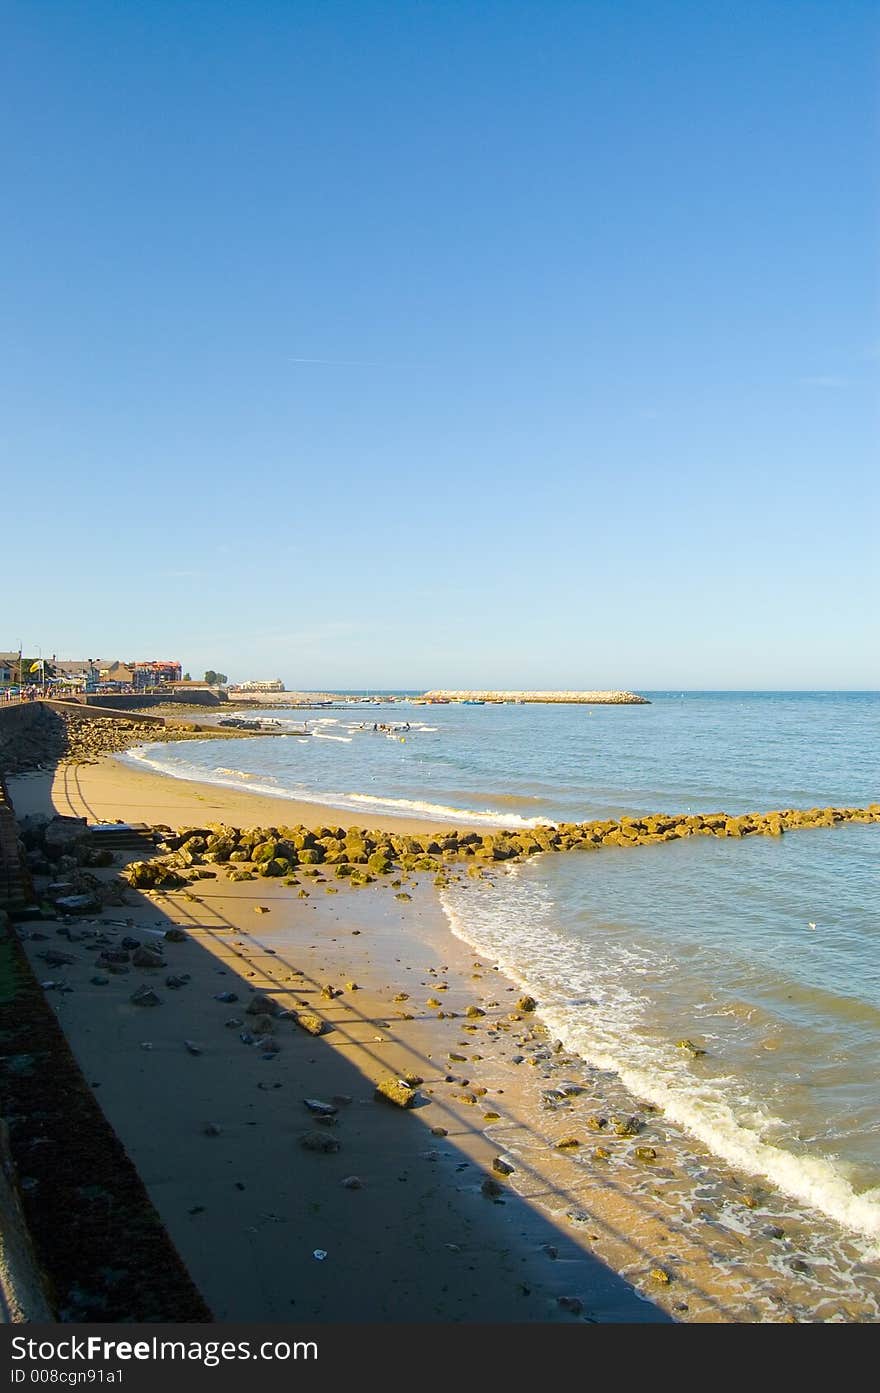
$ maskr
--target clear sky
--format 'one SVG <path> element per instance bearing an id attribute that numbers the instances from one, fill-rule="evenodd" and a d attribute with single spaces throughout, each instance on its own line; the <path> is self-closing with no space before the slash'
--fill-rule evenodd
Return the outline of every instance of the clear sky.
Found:
<path id="1" fill-rule="evenodd" d="M 7 0 L 2 5 L 0 444 L 3 568 L 0 647 L 69 656 L 178 657 L 195 676 L 212 666 L 237 679 L 278 676 L 302 688 L 459 686 L 688 688 L 880 687 L 880 486 L 878 482 L 878 9 L 868 0 L 221 0 Z"/>

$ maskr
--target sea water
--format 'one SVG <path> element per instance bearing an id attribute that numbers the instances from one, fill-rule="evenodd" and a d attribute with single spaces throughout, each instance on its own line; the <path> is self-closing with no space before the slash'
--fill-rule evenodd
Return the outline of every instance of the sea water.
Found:
<path id="1" fill-rule="evenodd" d="M 705 1195 L 707 1157 L 768 1188 L 761 1215 L 796 1221 L 802 1249 L 822 1252 L 818 1283 L 839 1293 L 859 1318 L 875 1318 L 880 1232 L 880 893 L 880 825 L 845 824 L 790 832 L 779 838 L 696 838 L 659 845 L 542 855 L 496 874 L 489 894 L 464 880 L 443 890 L 443 905 L 455 932 L 536 995 L 550 1031 L 591 1068 L 614 1078 L 637 1099 L 656 1107 L 682 1140 L 677 1165 Z M 417 706 L 403 702 L 306 713 L 312 736 L 253 738 L 237 746 L 233 769 L 228 741 L 145 747 L 128 757 L 174 774 L 360 811 L 365 826 L 394 811 L 461 825 L 524 825 L 652 812 L 742 812 L 880 801 L 880 695 L 863 693 L 648 693 L 651 706 Z M 302 712 L 279 712 L 277 718 L 301 729 Z"/>

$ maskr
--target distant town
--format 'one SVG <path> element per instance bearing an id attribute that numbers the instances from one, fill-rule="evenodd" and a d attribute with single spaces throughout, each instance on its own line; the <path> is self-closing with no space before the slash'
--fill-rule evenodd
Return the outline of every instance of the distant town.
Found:
<path id="1" fill-rule="evenodd" d="M 0 695 L 8 699 L 32 695 L 63 697 L 78 694 L 184 694 L 188 691 L 221 689 L 231 695 L 284 693 L 286 687 L 280 678 L 230 684 L 226 674 L 211 670 L 206 671 L 201 679 L 194 679 L 189 672 L 184 673 L 179 660 L 156 659 L 133 661 L 111 660 L 100 658 L 60 659 L 55 656 L 28 655 L 21 651 L 0 652 Z"/>

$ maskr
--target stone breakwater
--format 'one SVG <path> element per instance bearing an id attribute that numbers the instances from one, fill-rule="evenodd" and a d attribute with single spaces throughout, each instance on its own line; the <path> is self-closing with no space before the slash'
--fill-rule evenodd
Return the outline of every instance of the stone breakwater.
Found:
<path id="1" fill-rule="evenodd" d="M 628 691 L 492 691 L 434 690 L 424 694 L 423 701 L 478 701 L 490 703 L 591 704 L 614 705 L 651 704 L 646 698 Z"/>
<path id="2" fill-rule="evenodd" d="M 327 871 L 357 887 L 381 877 L 409 873 L 434 873 L 434 884 L 442 887 L 463 863 L 468 862 L 467 875 L 482 877 L 484 867 L 497 862 L 517 862 L 544 852 L 591 851 L 606 847 L 626 848 L 700 835 L 740 839 L 751 835 L 781 836 L 788 831 L 833 826 L 846 822 L 880 823 L 879 802 L 866 808 L 819 808 L 728 816 L 724 813 L 688 815 L 654 814 L 646 817 L 576 823 L 486 834 L 454 830 L 432 834 L 399 834 L 387 831 L 321 826 L 310 829 L 302 825 L 244 829 L 217 824 L 173 830 L 163 825 L 150 829 L 158 855 L 148 861 L 133 862 L 123 873 L 131 886 L 140 889 L 170 889 L 223 872 L 231 881 L 276 877 L 308 894 L 300 877 L 325 877 Z"/>

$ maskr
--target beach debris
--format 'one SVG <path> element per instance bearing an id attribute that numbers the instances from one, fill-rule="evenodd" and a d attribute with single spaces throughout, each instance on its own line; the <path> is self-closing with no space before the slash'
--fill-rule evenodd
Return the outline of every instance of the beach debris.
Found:
<path id="1" fill-rule="evenodd" d="M 184 930 L 177 926 L 173 926 L 165 930 L 164 937 L 167 941 L 177 943 L 186 941 L 187 935 Z"/>
<path id="2" fill-rule="evenodd" d="M 359 1176 L 352 1175 L 345 1178 L 340 1182 L 342 1187 L 351 1190 L 358 1190 L 363 1188 L 363 1183 Z"/>
<path id="3" fill-rule="evenodd" d="M 537 1006 L 536 1000 L 531 995 L 523 995 L 517 1002 L 517 1010 L 524 1012 L 532 1012 L 536 1010 Z"/>
<path id="4" fill-rule="evenodd" d="M 321 999 L 331 1000 L 343 994 L 341 989 L 335 987 L 328 983 L 323 986 L 320 993 Z"/>
<path id="5" fill-rule="evenodd" d="M 378 1101 L 385 1101 L 405 1109 L 411 1108 L 415 1103 L 417 1096 L 415 1089 L 403 1078 L 390 1076 L 378 1081 L 375 1087 L 374 1098 Z"/>
<path id="6" fill-rule="evenodd" d="M 328 1255 L 327 1251 L 322 1249 L 315 1249 L 313 1252 L 313 1257 L 319 1261 L 325 1261 Z"/>
<path id="7" fill-rule="evenodd" d="M 694 1042 L 686 1038 L 676 1042 L 676 1048 L 680 1049 L 684 1051 L 694 1058 L 698 1058 L 706 1056 L 707 1052 L 704 1048 L 697 1046 Z"/>
<path id="8" fill-rule="evenodd" d="M 498 1174 L 506 1176 L 514 1173 L 515 1167 L 507 1160 L 501 1156 L 497 1156 L 493 1159 L 492 1166 L 493 1171 Z"/>
<path id="9" fill-rule="evenodd" d="M 316 1014 L 306 1011 L 292 1011 L 291 1018 L 298 1027 L 313 1036 L 319 1036 L 326 1032 L 326 1023 Z"/>
<path id="10" fill-rule="evenodd" d="M 300 1146 L 304 1149 L 327 1154 L 339 1151 L 341 1144 L 338 1139 L 325 1131 L 311 1131 L 303 1134 L 300 1138 Z"/>
<path id="11" fill-rule="evenodd" d="M 265 914 L 270 912 L 269 907 L 260 905 L 254 907 L 254 912 L 258 914 Z"/>
<path id="12" fill-rule="evenodd" d="M 160 952 L 145 946 L 141 946 L 133 952 L 131 960 L 134 966 L 144 969 L 160 969 L 167 965 Z"/>
<path id="13" fill-rule="evenodd" d="M 187 1039 L 183 1042 L 187 1051 L 192 1055 L 197 1056 L 203 1054 L 203 1047 L 191 1040 Z"/>
<path id="14" fill-rule="evenodd" d="M 345 982 L 345 991 L 352 992 L 360 990 L 360 989 L 357 983 L 353 981 Z"/>
<path id="15" fill-rule="evenodd" d="M 161 999 L 157 993 L 151 988 L 145 985 L 136 989 L 129 998 L 132 1004 L 145 1007 L 151 1007 L 161 1005 Z"/>
<path id="16" fill-rule="evenodd" d="M 203 1126 L 202 1131 L 204 1135 L 211 1137 L 216 1137 L 220 1135 L 222 1131 L 221 1127 L 215 1123 L 209 1122 Z"/>
<path id="17" fill-rule="evenodd" d="M 657 1157 L 657 1153 L 654 1147 L 648 1146 L 638 1146 L 634 1148 L 633 1154 L 636 1159 L 645 1162 L 653 1162 Z"/>
<path id="18" fill-rule="evenodd" d="M 481 1184 L 481 1191 L 484 1196 L 494 1199 L 504 1194 L 503 1187 L 498 1181 L 491 1177 L 485 1177 Z"/>

